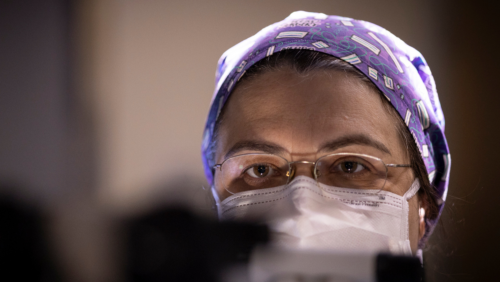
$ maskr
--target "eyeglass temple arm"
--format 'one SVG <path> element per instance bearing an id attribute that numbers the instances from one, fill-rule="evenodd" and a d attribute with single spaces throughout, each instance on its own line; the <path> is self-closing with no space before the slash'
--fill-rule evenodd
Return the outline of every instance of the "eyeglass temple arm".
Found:
<path id="1" fill-rule="evenodd" d="M 411 167 L 411 165 L 409 164 L 386 164 L 387 167 Z"/>

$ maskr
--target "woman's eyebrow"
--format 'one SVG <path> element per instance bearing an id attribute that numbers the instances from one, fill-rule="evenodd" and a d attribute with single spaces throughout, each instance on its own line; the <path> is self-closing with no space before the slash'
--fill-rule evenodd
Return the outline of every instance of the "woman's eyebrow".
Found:
<path id="1" fill-rule="evenodd" d="M 319 152 L 323 152 L 334 151 L 340 148 L 345 147 L 351 145 L 365 145 L 370 146 L 391 155 L 389 149 L 382 143 L 378 141 L 373 139 L 367 135 L 361 134 L 357 134 L 355 135 L 350 135 L 341 137 L 332 141 L 329 141 L 320 147 Z"/>
<path id="2" fill-rule="evenodd" d="M 263 141 L 259 141 L 245 140 L 246 141 L 241 141 L 232 146 L 230 150 L 226 153 L 225 158 L 226 159 L 231 156 L 239 152 L 247 150 L 256 151 L 273 154 L 281 154 L 287 152 L 284 148 L 278 145 L 268 142 Z"/>

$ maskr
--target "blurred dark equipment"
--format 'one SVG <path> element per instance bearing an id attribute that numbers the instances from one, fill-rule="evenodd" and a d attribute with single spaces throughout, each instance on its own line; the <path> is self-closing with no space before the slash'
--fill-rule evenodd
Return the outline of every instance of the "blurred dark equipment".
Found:
<path id="1" fill-rule="evenodd" d="M 268 227 L 246 223 L 225 222 L 221 223 L 196 216 L 183 209 L 177 208 L 160 210 L 131 220 L 125 225 L 126 243 L 126 280 L 131 282 L 184 281 L 242 282 L 247 281 L 338 281 L 339 276 L 344 281 L 418 282 L 423 281 L 423 271 L 419 258 L 409 257 L 386 255 L 338 254 L 333 253 L 297 252 L 266 247 L 265 243 L 269 241 Z"/>
<path id="2" fill-rule="evenodd" d="M 424 270 L 419 259 L 415 257 L 401 256 L 396 256 L 385 254 L 381 254 L 376 257 L 376 281 L 391 282 L 403 281 L 412 282 L 417 282 L 425 280 L 425 275 Z"/>
<path id="3" fill-rule="evenodd" d="M 240 223 L 220 223 L 197 217 L 185 210 L 179 209 L 166 209 L 132 220 L 127 227 L 127 262 L 126 271 L 128 282 L 143 281 L 143 282 L 170 281 L 218 281 L 219 274 L 229 265 L 235 263 L 247 263 L 251 252 L 254 246 L 260 243 L 266 243 L 269 237 L 267 227 Z"/>
<path id="4" fill-rule="evenodd" d="M 47 240 L 44 230 L 44 216 L 36 209 L 14 198 L 4 196 L 0 198 L 0 281 L 61 281 L 55 267 L 53 254 Z"/>

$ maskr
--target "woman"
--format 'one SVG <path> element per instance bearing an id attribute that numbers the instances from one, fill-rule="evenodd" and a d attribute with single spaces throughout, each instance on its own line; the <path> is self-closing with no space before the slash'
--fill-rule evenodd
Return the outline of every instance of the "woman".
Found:
<path id="1" fill-rule="evenodd" d="M 217 203 L 219 218 L 223 220 L 251 220 L 269 224 L 275 243 L 290 247 L 337 250 L 419 254 L 436 223 L 446 199 L 451 159 L 444 134 L 444 119 L 431 73 L 421 54 L 387 31 L 371 23 L 317 13 L 295 12 L 284 20 L 265 28 L 255 35 L 228 50 L 220 59 L 216 76 L 216 87 L 205 129 L 202 153 L 206 175 Z"/>

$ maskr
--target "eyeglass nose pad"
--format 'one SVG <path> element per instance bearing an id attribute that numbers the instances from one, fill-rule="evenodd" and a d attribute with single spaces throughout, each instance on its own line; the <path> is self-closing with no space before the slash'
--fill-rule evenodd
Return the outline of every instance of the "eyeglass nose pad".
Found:
<path id="1" fill-rule="evenodd" d="M 295 176 L 296 168 L 296 164 L 292 164 L 290 167 L 290 169 L 287 173 L 286 176 L 288 176 L 288 181 L 287 183 L 291 182 Z M 314 164 L 311 169 L 311 173 L 317 182 L 318 182 L 318 178 L 319 174 L 316 169 L 316 167 Z"/>
<path id="2" fill-rule="evenodd" d="M 294 166 L 291 166 L 289 170 L 286 175 L 288 178 L 287 184 L 292 180 L 295 174 L 295 171 Z"/>
<path id="3" fill-rule="evenodd" d="M 316 167 L 316 165 L 312 168 L 313 170 L 313 174 L 317 182 L 320 181 L 318 180 L 321 175 L 319 171 Z"/>

